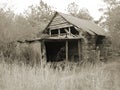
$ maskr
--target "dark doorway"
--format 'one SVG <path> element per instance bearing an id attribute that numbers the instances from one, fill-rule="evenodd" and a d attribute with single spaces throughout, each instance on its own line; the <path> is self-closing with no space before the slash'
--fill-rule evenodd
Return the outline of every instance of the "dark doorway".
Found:
<path id="1" fill-rule="evenodd" d="M 49 40 L 51 41 L 47 41 L 45 42 L 46 50 L 47 58 L 47 62 L 50 62 L 61 61 L 65 59 L 65 41 L 53 41 Z"/>

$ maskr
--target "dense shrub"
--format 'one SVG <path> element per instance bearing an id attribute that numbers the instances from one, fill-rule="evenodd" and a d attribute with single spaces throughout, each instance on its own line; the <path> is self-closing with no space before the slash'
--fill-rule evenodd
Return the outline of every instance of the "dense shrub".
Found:
<path id="1" fill-rule="evenodd" d="M 20 56 L 24 63 L 28 65 L 28 64 L 34 66 L 32 65 L 37 64 L 38 61 L 40 61 L 39 58 L 40 60 L 39 55 L 37 52 L 35 52 L 33 48 L 29 47 L 25 47 L 23 48 L 22 49 L 20 53 Z"/>
<path id="2" fill-rule="evenodd" d="M 17 44 L 14 42 L 10 43 L 8 43 L 0 44 L 0 52 L 1 56 L 0 57 L 4 57 L 4 61 L 8 63 L 14 63 L 12 62 L 19 63 L 23 63 L 28 65 L 28 64 L 32 66 L 36 64 L 39 64 L 40 60 L 40 58 L 39 53 L 36 52 L 32 49 L 34 48 L 28 47 L 19 47 L 19 50 L 17 50 Z"/>

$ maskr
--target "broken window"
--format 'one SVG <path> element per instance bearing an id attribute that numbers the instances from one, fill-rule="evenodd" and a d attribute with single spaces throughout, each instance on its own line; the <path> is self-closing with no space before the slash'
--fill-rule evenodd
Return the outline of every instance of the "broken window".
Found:
<path id="1" fill-rule="evenodd" d="M 57 35 L 58 34 L 58 30 L 56 28 L 55 30 L 51 30 L 51 35 Z"/>
<path id="2" fill-rule="evenodd" d="M 71 31 L 72 34 L 77 35 L 80 33 L 73 27 L 70 27 Z"/>

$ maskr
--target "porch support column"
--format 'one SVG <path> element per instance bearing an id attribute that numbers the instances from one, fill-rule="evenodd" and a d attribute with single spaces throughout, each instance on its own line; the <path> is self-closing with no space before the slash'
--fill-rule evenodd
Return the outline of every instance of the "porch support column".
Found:
<path id="1" fill-rule="evenodd" d="M 66 62 L 68 62 L 68 40 L 66 40 Z"/>
<path id="2" fill-rule="evenodd" d="M 42 62 L 42 43 L 41 45 L 42 41 L 38 41 L 40 42 L 40 59 Z"/>

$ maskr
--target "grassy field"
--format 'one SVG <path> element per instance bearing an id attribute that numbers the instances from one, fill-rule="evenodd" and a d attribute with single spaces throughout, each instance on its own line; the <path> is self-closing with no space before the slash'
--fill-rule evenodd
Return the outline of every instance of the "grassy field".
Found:
<path id="1" fill-rule="evenodd" d="M 116 62 L 113 62 L 109 64 L 100 63 L 99 65 L 94 65 L 94 66 L 89 63 L 83 65 L 79 67 L 78 67 L 74 65 L 73 69 L 71 70 L 70 70 L 68 65 L 65 69 L 66 70 L 58 70 L 50 69 L 49 65 L 46 65 L 45 68 L 42 68 L 38 66 L 36 67 L 32 67 L 23 65 L 13 64 L 7 64 L 3 62 L 1 63 L 0 64 L 0 90 L 120 90 L 120 77 L 119 79 L 120 73 L 120 64 Z"/>

